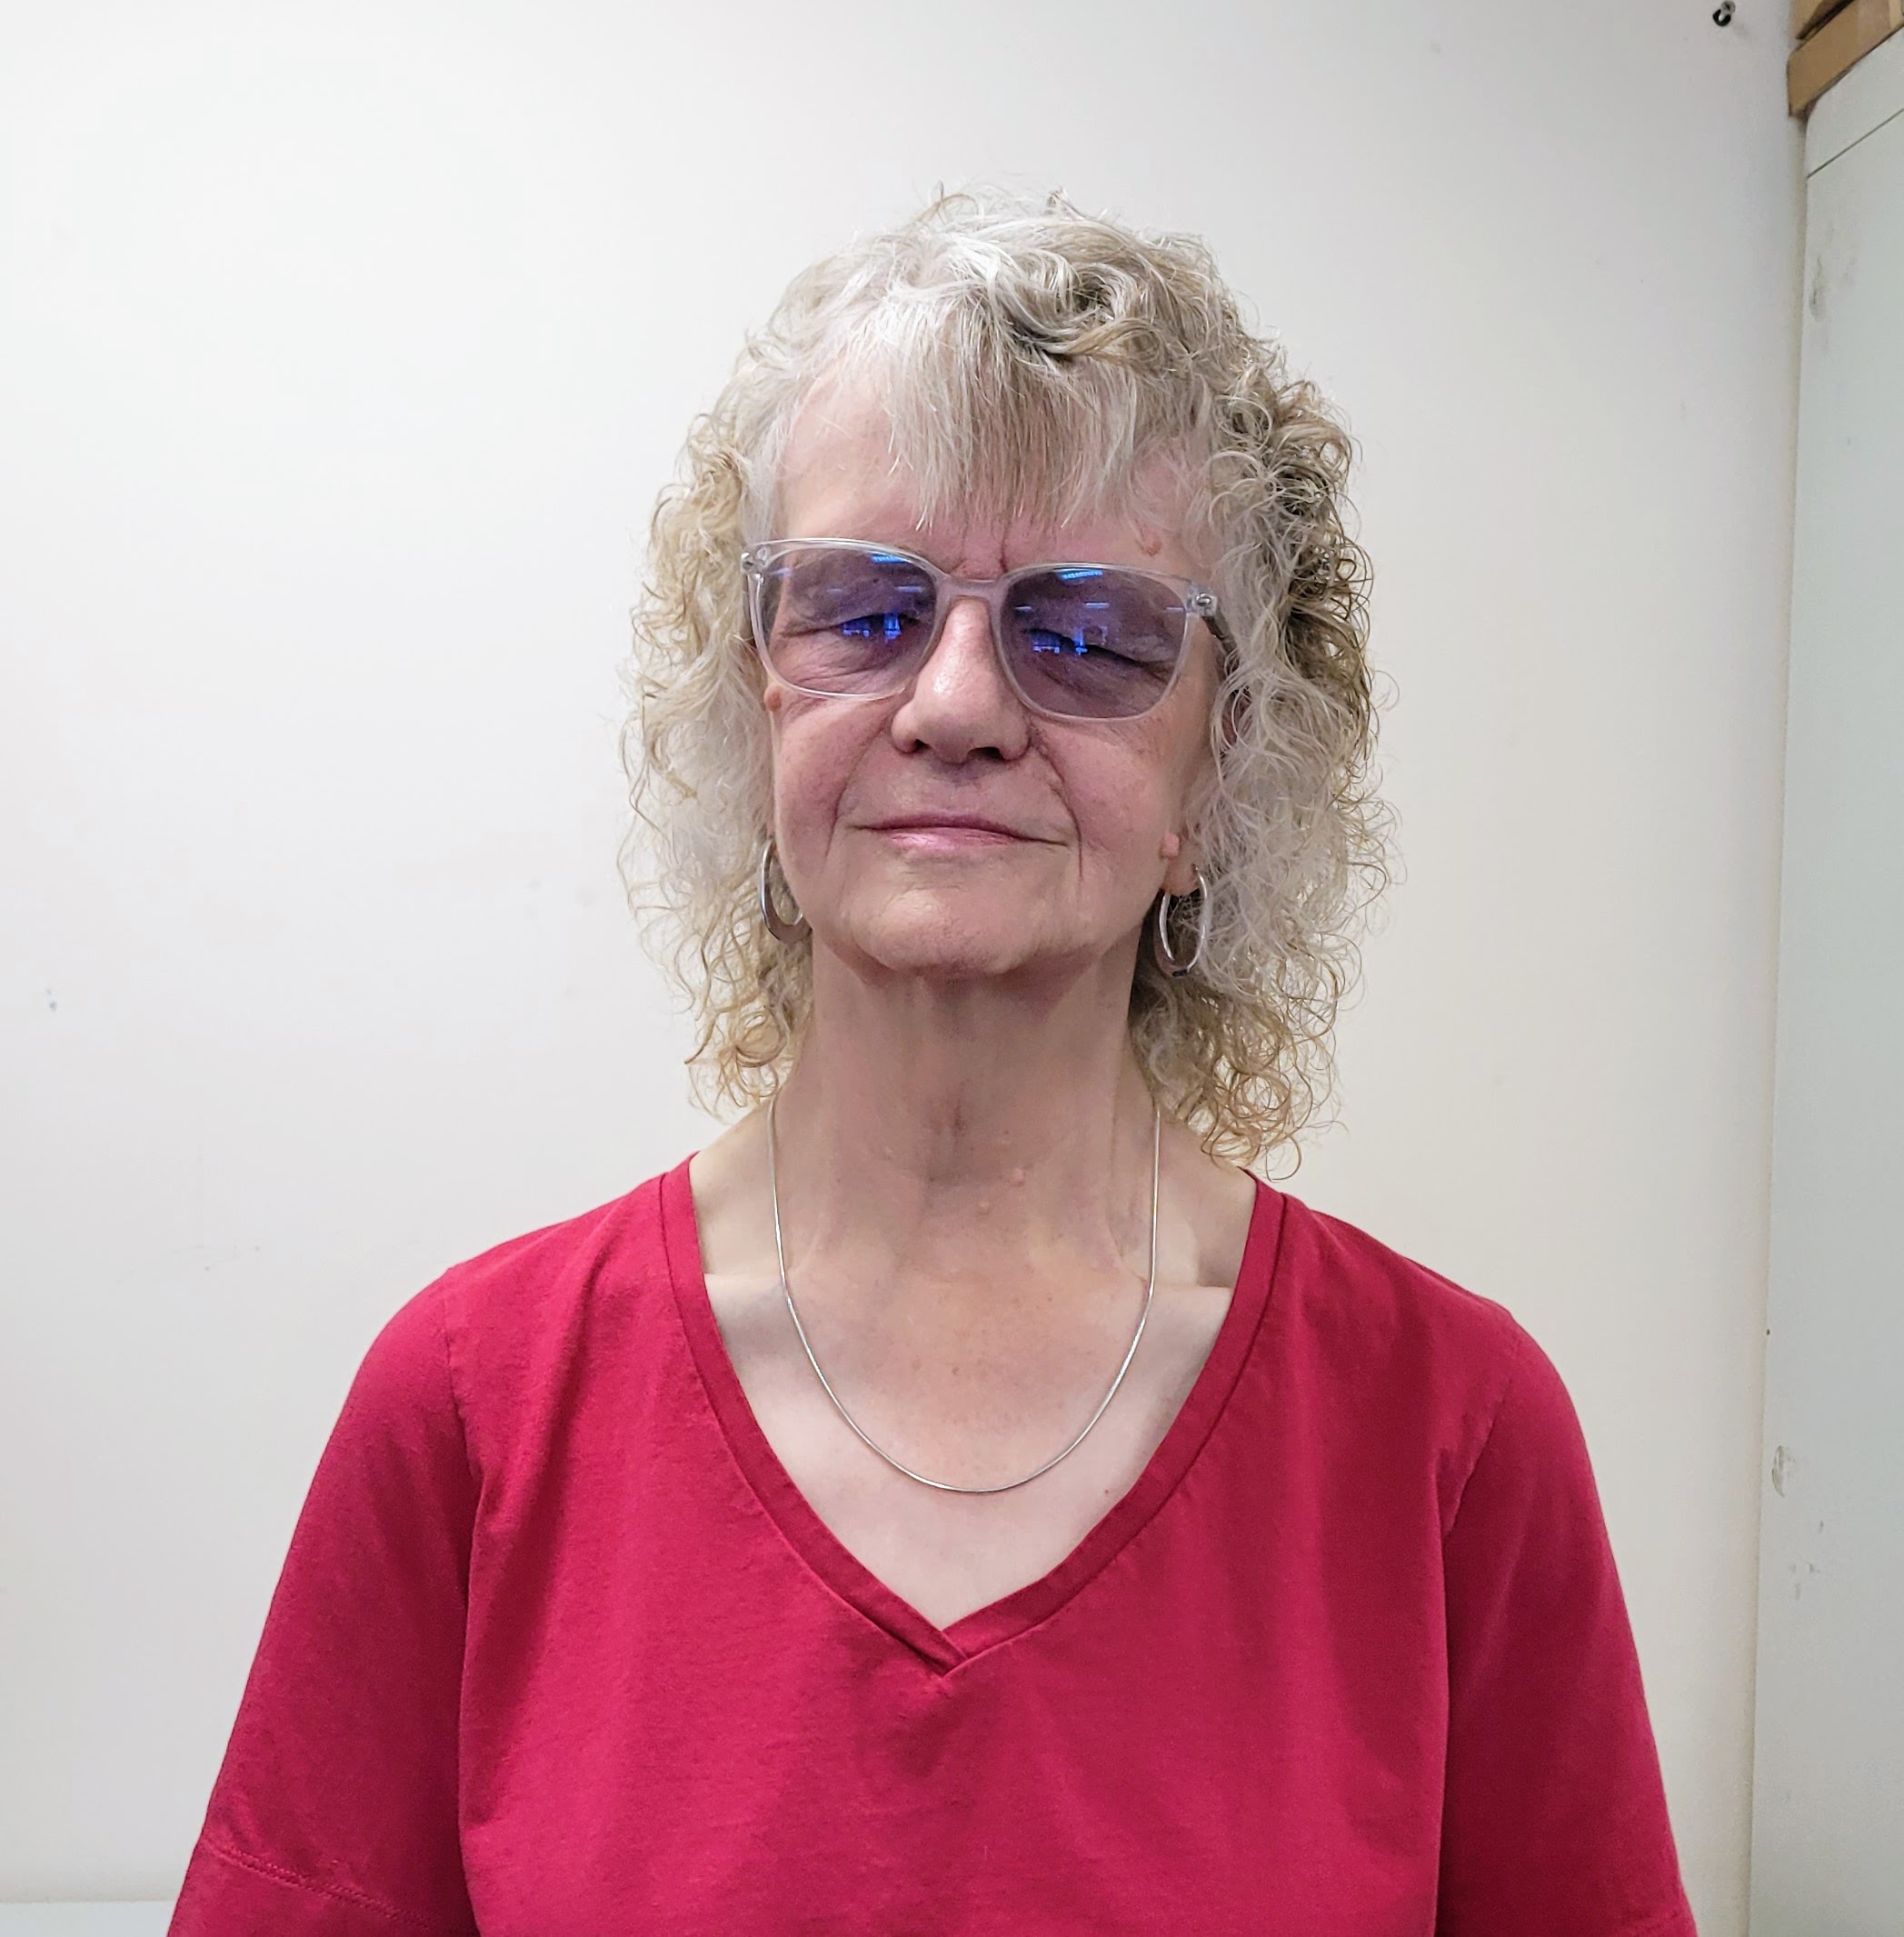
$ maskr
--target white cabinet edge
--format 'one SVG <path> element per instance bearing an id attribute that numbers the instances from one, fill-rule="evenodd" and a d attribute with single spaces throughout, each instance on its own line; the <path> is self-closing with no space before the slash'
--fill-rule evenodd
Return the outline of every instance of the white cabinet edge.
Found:
<path id="1" fill-rule="evenodd" d="M 1830 86 L 1813 105 L 1805 130 L 1805 171 L 1809 177 L 1904 109 L 1904 30 L 1893 33 Z"/>

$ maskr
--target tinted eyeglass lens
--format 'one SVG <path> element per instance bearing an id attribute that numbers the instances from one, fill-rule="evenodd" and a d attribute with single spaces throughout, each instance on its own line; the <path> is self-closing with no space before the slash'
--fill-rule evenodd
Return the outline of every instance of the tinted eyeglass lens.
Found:
<path id="1" fill-rule="evenodd" d="M 1187 633 L 1187 611 L 1169 585 L 1139 573 L 1111 567 L 1057 567 L 1029 574 L 1014 583 L 1005 606 L 1004 643 L 1016 677 L 1031 702 L 1053 713 L 1092 718 L 1129 717 L 1146 712 L 1162 697 L 1174 672 Z"/>
<path id="2" fill-rule="evenodd" d="M 774 671 L 790 684 L 815 691 L 845 694 L 883 693 L 903 683 L 931 636 L 935 594 L 931 576 L 908 558 L 871 549 L 816 546 L 785 552 L 764 570 L 760 586 L 760 621 L 763 648 Z"/>
<path id="3" fill-rule="evenodd" d="M 1044 567 L 1012 579 L 1002 604 L 1002 641 L 1014 680 L 1031 704 L 1057 715 L 1100 719 L 1131 717 L 1149 711 L 1168 689 L 1186 639 L 1187 610 L 1169 584 L 1139 572 L 1101 565 Z M 792 684 L 819 693 L 871 696 L 897 691 L 916 671 L 932 634 L 936 591 L 932 574 L 906 555 L 869 547 L 818 544 L 791 548 L 776 556 L 760 576 L 758 621 L 763 651 L 776 674 Z"/>

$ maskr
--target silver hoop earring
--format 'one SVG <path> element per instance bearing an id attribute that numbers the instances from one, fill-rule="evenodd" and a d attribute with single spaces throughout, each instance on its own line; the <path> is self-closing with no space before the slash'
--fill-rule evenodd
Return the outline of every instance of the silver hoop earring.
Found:
<path id="1" fill-rule="evenodd" d="M 809 923 L 797 913 L 792 921 L 779 914 L 774 906 L 770 881 L 770 869 L 775 852 L 771 835 L 763 845 L 758 874 L 758 897 L 760 913 L 763 923 L 771 934 L 783 944 L 793 945 L 805 939 L 811 932 Z"/>
<path id="2" fill-rule="evenodd" d="M 1160 894 L 1153 939 L 1153 955 L 1160 968 L 1174 980 L 1187 976 L 1201 964 L 1208 941 L 1211 915 L 1209 889 L 1201 870 L 1193 868 L 1198 905 L 1194 946 L 1189 957 L 1180 962 L 1172 953 L 1170 938 L 1170 924 L 1176 902 L 1189 897 L 1173 897 L 1167 894 Z"/>

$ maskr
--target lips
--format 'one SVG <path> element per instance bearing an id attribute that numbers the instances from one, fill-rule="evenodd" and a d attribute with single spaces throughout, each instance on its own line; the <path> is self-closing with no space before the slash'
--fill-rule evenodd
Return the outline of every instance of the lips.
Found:
<path id="1" fill-rule="evenodd" d="M 1009 824 L 985 816 L 967 814 L 920 814 L 898 816 L 872 824 L 874 831 L 887 832 L 937 833 L 966 832 L 1006 838 L 1029 840 L 1038 838 Z"/>

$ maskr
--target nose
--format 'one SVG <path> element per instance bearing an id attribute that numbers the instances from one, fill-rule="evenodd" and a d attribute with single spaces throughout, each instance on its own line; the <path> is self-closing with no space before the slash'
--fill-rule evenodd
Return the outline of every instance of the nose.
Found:
<path id="1" fill-rule="evenodd" d="M 982 601 L 970 595 L 955 599 L 945 614 L 933 649 L 919 669 L 892 717 L 891 732 L 902 750 L 928 749 L 948 762 L 959 763 L 986 753 L 1015 760 L 1029 744 L 1027 713 L 1005 679 L 992 640 L 989 610 Z"/>

